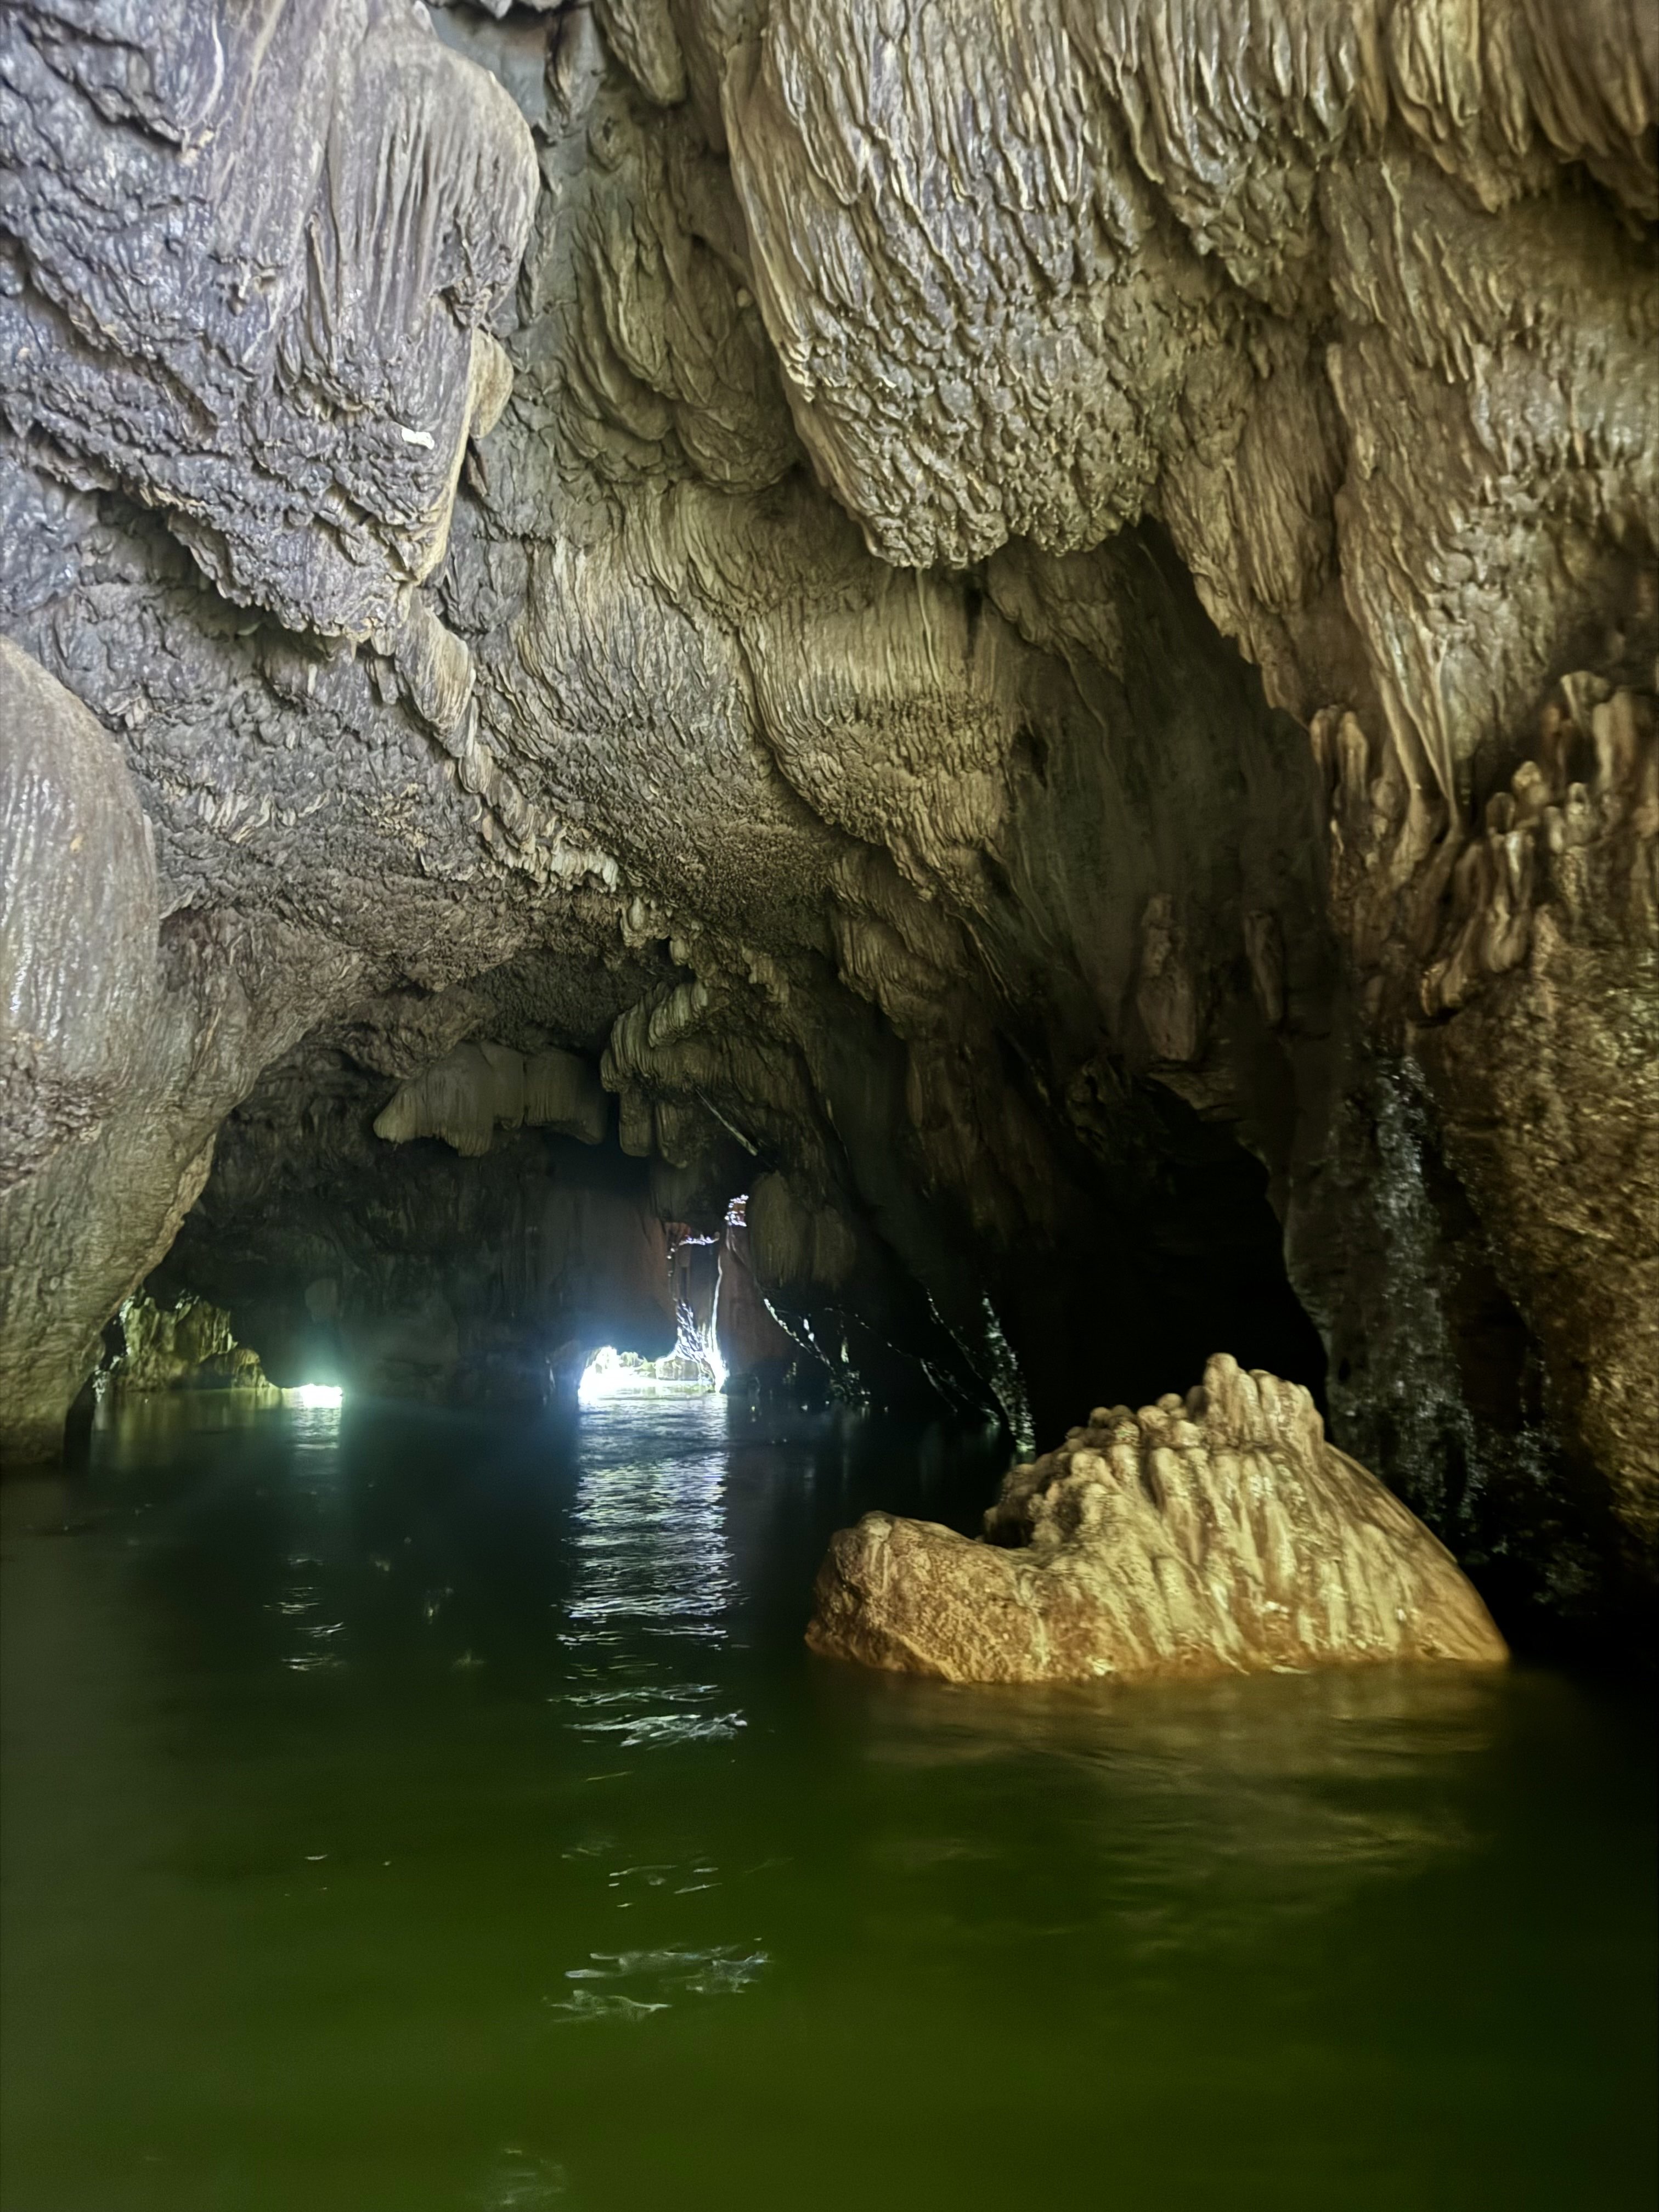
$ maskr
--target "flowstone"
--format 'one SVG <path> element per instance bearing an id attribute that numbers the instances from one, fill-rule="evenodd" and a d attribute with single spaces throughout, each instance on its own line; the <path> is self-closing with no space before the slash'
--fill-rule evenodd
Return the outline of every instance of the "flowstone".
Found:
<path id="1" fill-rule="evenodd" d="M 873 1512 L 833 1539 L 818 1579 L 807 1643 L 820 1654 L 956 1681 L 1030 1681 L 1200 1675 L 1406 1659 L 1500 1664 L 1507 1650 L 1480 1597 L 1439 1541 L 1370 1473 L 1330 1445 L 1308 1391 L 1218 1354 L 1184 1401 L 1172 1394 L 1140 1410 L 1099 1409 L 1057 1449 L 1012 1471 L 977 1541 L 941 1526 Z"/>

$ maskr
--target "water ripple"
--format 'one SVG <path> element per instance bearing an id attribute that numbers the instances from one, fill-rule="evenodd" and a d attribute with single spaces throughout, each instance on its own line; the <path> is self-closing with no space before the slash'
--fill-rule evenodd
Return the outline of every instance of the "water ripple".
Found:
<path id="1" fill-rule="evenodd" d="M 565 1981 L 579 1985 L 563 1997 L 546 1999 L 549 2008 L 573 2019 L 611 2019 L 637 2021 L 671 2007 L 675 1995 L 707 1996 L 739 1993 L 755 1981 L 770 1961 L 763 1948 L 730 1944 L 702 1949 L 675 1948 L 589 1954 L 589 1964 L 566 1970 Z M 648 1994 L 641 1997 L 622 1990 L 589 1988 L 586 1984 L 627 1980 L 644 1985 Z"/>
<path id="2" fill-rule="evenodd" d="M 658 1460 L 588 1471 L 580 1481 L 575 1499 L 577 1586 L 568 1609 L 570 1621 L 596 1627 L 618 1622 L 715 1630 L 737 1594 L 723 1525 L 724 1459 L 712 1454 L 681 1460 Z"/>
<path id="3" fill-rule="evenodd" d="M 576 1584 L 566 1608 L 565 1644 L 591 1663 L 574 1659 L 571 1671 L 584 1684 L 550 1700 L 569 1707 L 568 1726 L 575 1735 L 617 1741 L 624 1749 L 729 1741 L 747 1723 L 742 1711 L 722 1709 L 718 1683 L 674 1679 L 679 1669 L 643 1659 L 631 1648 L 641 1636 L 690 1640 L 712 1647 L 727 1641 L 726 1617 L 736 1598 L 736 1586 L 724 1526 L 724 1456 L 702 1453 L 589 1468 L 580 1484 L 574 1502 Z"/>

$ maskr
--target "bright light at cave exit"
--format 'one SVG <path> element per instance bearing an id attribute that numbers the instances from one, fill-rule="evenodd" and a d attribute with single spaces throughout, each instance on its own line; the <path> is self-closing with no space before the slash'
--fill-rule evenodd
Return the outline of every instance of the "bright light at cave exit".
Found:
<path id="1" fill-rule="evenodd" d="M 605 1346 L 594 1352 L 586 1366 L 578 1386 L 578 1402 L 587 1405 L 637 1393 L 645 1379 L 635 1370 L 623 1367 L 615 1347 Z"/>
<path id="2" fill-rule="evenodd" d="M 655 1394 L 682 1395 L 689 1387 L 685 1384 L 662 1383 L 648 1366 L 625 1365 L 614 1346 L 604 1346 L 593 1353 L 585 1368 L 578 1386 L 578 1401 L 584 1406 Z M 705 1386 L 718 1393 L 724 1386 L 726 1368 L 713 1345 L 704 1346 L 702 1356 L 712 1382 Z"/>
<path id="3" fill-rule="evenodd" d="M 338 1387 L 317 1384 L 307 1384 L 283 1391 L 284 1401 L 289 1405 L 304 1409 L 336 1409 L 342 1404 L 343 1390 Z"/>
<path id="4" fill-rule="evenodd" d="M 621 1369 L 617 1352 L 613 1347 L 605 1346 L 590 1358 L 579 1382 L 578 1398 L 580 1404 L 590 1404 L 620 1394 L 626 1386 L 621 1379 L 626 1370 Z"/>

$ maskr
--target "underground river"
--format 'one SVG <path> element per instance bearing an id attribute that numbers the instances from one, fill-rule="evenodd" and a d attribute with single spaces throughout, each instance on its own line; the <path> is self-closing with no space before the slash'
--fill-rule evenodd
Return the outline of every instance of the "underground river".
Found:
<path id="1" fill-rule="evenodd" d="M 1605 1686 L 1548 1670 L 1340 1673 L 1112 1692 L 981 1691 L 862 1674 L 810 1657 L 800 1639 L 825 1539 L 872 1504 L 972 1528 L 1003 1465 L 995 1438 L 685 1398 L 599 1407 L 535 1425 L 373 1409 L 257 1409 L 228 1394 L 138 1405 L 97 1430 L 85 1468 L 5 1486 L 4 2197 L 9 2212 L 1017 2212 L 1019 2207 L 1644 2208 L 1653 2201 L 1653 1814 L 1646 1714 Z"/>

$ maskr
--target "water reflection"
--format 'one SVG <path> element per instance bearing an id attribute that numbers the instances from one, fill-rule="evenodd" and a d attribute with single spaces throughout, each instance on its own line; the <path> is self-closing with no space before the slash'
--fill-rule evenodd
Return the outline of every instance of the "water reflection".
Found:
<path id="1" fill-rule="evenodd" d="M 870 1855 L 887 1868 L 929 1875 L 951 1860 L 982 1856 L 987 1793 L 1029 1796 L 1030 1842 L 1048 1832 L 1055 1859 L 1090 1864 L 1091 1909 L 1115 1924 L 1133 1951 L 1209 1947 L 1229 1934 L 1259 1936 L 1264 1916 L 1285 1921 L 1331 1911 L 1335 1899 L 1459 1858 L 1485 1840 L 1470 1828 L 1460 1786 L 1461 1771 L 1492 1752 L 1510 1692 L 1504 1674 L 1419 1666 L 1134 1687 L 970 1688 L 907 1678 L 860 1677 L 843 1668 L 817 1669 L 817 1694 L 838 1729 L 856 1728 L 861 1759 L 878 1771 L 908 1770 L 927 1777 L 928 1788 L 900 1802 L 931 1809 L 929 1825 L 872 1838 Z"/>
<path id="2" fill-rule="evenodd" d="M 573 1686 L 559 1693 L 574 1732 L 630 1749 L 730 1740 L 746 1725 L 744 1712 L 725 1703 L 716 1682 L 681 1679 L 686 1659 L 677 1645 L 722 1646 L 729 1641 L 728 1617 L 738 1595 L 725 1530 L 725 1409 L 718 1401 L 703 1401 L 677 1408 L 674 1418 L 642 1426 L 635 1414 L 591 1408 L 583 1418 L 583 1468 L 573 1507 L 575 1581 L 564 1615 Z M 669 1640 L 662 1656 L 650 1656 L 656 1639 Z"/>
<path id="3" fill-rule="evenodd" d="M 276 1395 L 252 1389 L 227 1389 L 199 1392 L 110 1393 L 100 1403 L 94 1419 L 94 1436 L 101 1458 L 112 1464 L 131 1461 L 158 1443 L 170 1443 L 183 1437 L 252 1431 L 269 1428 Z"/>
<path id="4" fill-rule="evenodd" d="M 820 1693 L 846 1717 L 870 1728 L 869 1756 L 912 1764 L 947 1765 L 1033 1753 L 1085 1766 L 1135 1767 L 1148 1776 L 1206 1773 L 1290 1779 L 1319 1774 L 1378 1774 L 1397 1761 L 1480 1752 L 1490 1743 L 1507 1678 L 1504 1671 L 1432 1666 L 1358 1667 L 1289 1676 L 1268 1674 L 1195 1682 L 1124 1686 L 961 1686 L 915 1677 L 862 1673 L 827 1662 L 815 1671 Z"/>
<path id="5" fill-rule="evenodd" d="M 561 2164 L 510 2147 L 504 2150 L 487 2184 L 472 2200 L 481 2212 L 544 2212 L 544 2208 L 556 2206 L 567 2194 L 568 2175 Z"/>
<path id="6" fill-rule="evenodd" d="M 648 1455 L 617 1461 L 612 1437 L 600 1432 L 578 1486 L 574 1506 L 578 1586 L 568 1608 L 568 1619 L 586 1627 L 644 1626 L 660 1633 L 724 1640 L 723 1621 L 735 1595 L 723 1525 L 725 1453 L 708 1449 L 672 1455 L 661 1447 Z M 629 1422 L 616 1416 L 625 1440 Z M 605 1417 L 589 1415 L 597 1426 Z"/>
<path id="7" fill-rule="evenodd" d="M 728 1945 L 708 1949 L 679 1948 L 589 1954 L 589 1964 L 567 1970 L 565 1981 L 576 1986 L 562 1997 L 548 2000 L 550 2009 L 576 2019 L 608 2018 L 638 2021 L 669 2008 L 675 1991 L 701 1996 L 735 1994 L 750 1985 L 769 1963 L 764 1948 Z M 593 1990 L 585 1985 L 627 1980 L 633 1990 Z"/>
<path id="8" fill-rule="evenodd" d="M 830 1531 L 877 1503 L 970 1527 L 996 1477 L 973 1440 L 934 1449 L 879 1422 L 812 1425 L 705 1401 L 536 1425 L 348 1405 L 337 1424 L 183 1401 L 100 1436 L 84 1474 L 3 1486 L 6 1729 L 7 2203 L 117 2212 L 839 2212 L 850 2203 L 986 2211 L 1108 2194 L 1185 2207 L 1650 2204 L 1653 1815 L 1645 1730 L 1603 1694 L 1543 1674 L 1377 1670 L 1164 1688 L 968 1690 L 825 1665 L 800 1644 L 812 1576 Z"/>
<path id="9" fill-rule="evenodd" d="M 571 1733 L 619 1753 L 708 1747 L 737 1740 L 747 1717 L 720 1680 L 734 1650 L 731 1621 L 740 1595 L 727 1538 L 727 1409 L 719 1401 L 684 1402 L 642 1423 L 636 1412 L 589 1407 L 580 1426 L 582 1469 L 573 1502 L 570 1548 L 576 1571 L 562 1615 L 566 1684 L 555 1696 Z M 610 1911 L 674 1916 L 660 1943 L 619 1950 L 591 1947 L 543 2002 L 556 2023 L 641 2024 L 687 2002 L 744 1990 L 768 1966 L 768 1950 L 757 1941 L 708 1942 L 689 1935 L 686 1917 L 702 1911 L 702 1898 L 722 1887 L 718 1863 L 708 1854 L 617 1863 L 609 1845 L 597 1839 L 567 1849 L 566 1860 L 612 1859 L 604 1874 Z M 628 1768 L 594 1780 L 624 1780 Z"/>
<path id="10" fill-rule="evenodd" d="M 280 1495 L 290 1542 L 307 1547 L 287 1553 L 278 1593 L 267 1605 L 288 1632 L 279 1656 L 283 1668 L 294 1674 L 325 1674 L 341 1670 L 348 1664 L 346 1620 L 334 1617 L 336 1593 L 329 1587 L 352 1562 L 355 1546 L 341 1468 L 341 1417 L 337 1393 L 329 1402 L 313 1403 L 287 1393 L 292 1401 L 287 1417 L 289 1459 Z"/>

